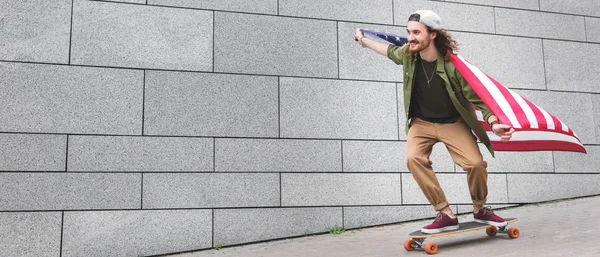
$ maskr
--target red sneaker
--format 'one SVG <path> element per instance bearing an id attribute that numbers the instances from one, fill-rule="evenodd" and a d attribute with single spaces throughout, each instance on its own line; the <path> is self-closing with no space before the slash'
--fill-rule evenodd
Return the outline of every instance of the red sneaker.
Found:
<path id="1" fill-rule="evenodd" d="M 482 208 L 476 213 L 474 213 L 474 218 L 476 222 L 481 223 L 497 226 L 506 226 L 507 222 L 502 218 L 494 214 L 494 213 L 489 206 L 485 206 L 487 207 Z"/>
<path id="2" fill-rule="evenodd" d="M 459 228 L 459 223 L 457 218 L 451 218 L 447 215 L 440 212 L 437 216 L 433 223 L 422 228 L 421 231 L 423 233 L 430 234 L 435 233 L 439 233 L 443 231 L 447 231 L 456 230 Z"/>

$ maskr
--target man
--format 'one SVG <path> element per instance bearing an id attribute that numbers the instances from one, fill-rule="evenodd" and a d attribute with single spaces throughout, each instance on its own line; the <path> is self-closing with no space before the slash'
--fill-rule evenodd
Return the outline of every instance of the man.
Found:
<path id="1" fill-rule="evenodd" d="M 480 152 L 473 131 L 488 148 L 491 154 L 494 154 L 487 134 L 475 116 L 473 104 L 482 112 L 484 120 L 490 124 L 492 131 L 504 141 L 509 141 L 514 131 L 511 127 L 500 123 L 498 119 L 481 100 L 446 56 L 449 52 L 454 53 L 457 49 L 457 43 L 441 25 L 441 18 L 431 10 L 420 10 L 410 15 L 407 25 L 408 39 L 409 43 L 401 47 L 366 38 L 357 28 L 353 38 L 361 45 L 387 57 L 396 63 L 403 66 L 403 79 L 405 111 L 407 116 L 407 166 L 416 181 L 428 200 L 439 213 L 433 223 L 422 228 L 423 233 L 434 233 L 458 229 L 458 220 L 450 209 L 444 193 L 433 171 L 429 158 L 434 144 L 441 141 L 445 144 L 454 162 L 467 172 L 468 185 L 472 200 L 475 221 L 492 225 L 502 226 L 507 224 L 505 220 L 493 213 L 490 207 L 484 206 L 487 199 L 487 165 Z"/>

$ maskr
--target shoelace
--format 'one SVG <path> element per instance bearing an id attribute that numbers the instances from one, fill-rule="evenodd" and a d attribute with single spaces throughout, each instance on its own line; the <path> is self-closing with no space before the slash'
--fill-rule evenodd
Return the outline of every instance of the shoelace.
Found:
<path id="1" fill-rule="evenodd" d="M 494 214 L 494 213 L 491 208 L 490 206 L 486 206 L 481 209 L 482 211 L 483 209 L 483 214 L 485 215 L 490 214 Z"/>
<path id="2" fill-rule="evenodd" d="M 442 212 L 439 212 L 436 217 L 434 221 L 440 221 L 443 217 L 443 216 Z"/>

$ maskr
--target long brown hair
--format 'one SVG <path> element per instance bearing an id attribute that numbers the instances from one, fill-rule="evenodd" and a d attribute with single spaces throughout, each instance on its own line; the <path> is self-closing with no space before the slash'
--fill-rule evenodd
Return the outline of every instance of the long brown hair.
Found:
<path id="1" fill-rule="evenodd" d="M 434 30 L 428 27 L 428 29 L 429 33 L 436 32 L 437 36 L 435 37 L 434 42 L 436 47 L 442 54 L 444 57 L 449 51 L 452 53 L 457 53 L 459 43 L 455 40 L 454 40 L 449 32 L 444 29 Z"/>

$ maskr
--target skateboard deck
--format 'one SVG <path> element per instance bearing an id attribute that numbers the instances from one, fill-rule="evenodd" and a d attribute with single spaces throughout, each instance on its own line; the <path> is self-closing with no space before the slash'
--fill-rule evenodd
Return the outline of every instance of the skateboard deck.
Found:
<path id="1" fill-rule="evenodd" d="M 424 249 L 429 254 L 437 254 L 438 246 L 433 242 L 424 243 L 425 239 L 431 237 L 436 237 L 461 233 L 485 229 L 488 236 L 494 236 L 498 233 L 503 233 L 508 235 L 511 239 L 515 239 L 519 237 L 520 233 L 519 229 L 515 227 L 508 228 L 508 224 L 516 222 L 517 218 L 509 218 L 505 220 L 509 223 L 505 226 L 498 226 L 498 227 L 488 224 L 478 223 L 474 221 L 459 223 L 459 229 L 450 231 L 445 231 L 437 233 L 427 234 L 423 233 L 419 230 L 413 232 L 408 235 L 411 239 L 404 241 L 404 246 L 407 251 L 412 251 L 416 249 Z"/>

